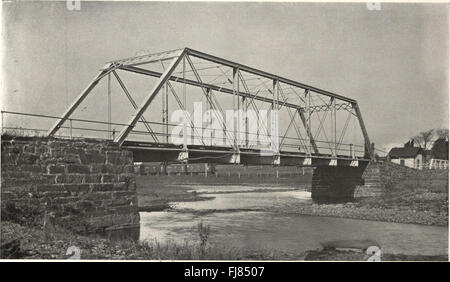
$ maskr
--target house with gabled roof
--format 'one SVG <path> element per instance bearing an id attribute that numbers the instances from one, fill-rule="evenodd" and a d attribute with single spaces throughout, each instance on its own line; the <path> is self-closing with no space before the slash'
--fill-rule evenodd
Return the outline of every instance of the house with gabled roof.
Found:
<path id="1" fill-rule="evenodd" d="M 424 149 L 420 147 L 415 147 L 413 141 L 409 141 L 402 147 L 396 147 L 391 149 L 388 155 L 388 159 L 392 162 L 400 165 L 409 167 L 417 169 L 422 169 L 425 157 Z"/>

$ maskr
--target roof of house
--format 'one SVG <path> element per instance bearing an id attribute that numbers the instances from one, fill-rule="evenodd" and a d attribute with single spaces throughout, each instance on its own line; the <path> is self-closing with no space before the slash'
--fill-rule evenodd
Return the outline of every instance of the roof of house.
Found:
<path id="1" fill-rule="evenodd" d="M 414 158 L 419 154 L 423 154 L 423 149 L 419 147 L 411 147 L 407 146 L 409 147 L 402 147 L 392 148 L 389 153 L 389 157 L 394 158 Z"/>

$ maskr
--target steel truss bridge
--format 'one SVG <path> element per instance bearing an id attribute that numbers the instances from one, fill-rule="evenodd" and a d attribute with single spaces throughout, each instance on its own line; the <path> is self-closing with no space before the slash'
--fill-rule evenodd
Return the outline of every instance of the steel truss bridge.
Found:
<path id="1" fill-rule="evenodd" d="M 136 162 L 157 161 L 258 164 L 313 166 L 349 166 L 356 167 L 374 157 L 373 149 L 356 100 L 241 64 L 188 48 L 158 53 L 147 54 L 110 62 L 106 64 L 66 111 L 47 132 L 48 137 L 55 136 L 63 129 L 70 131 L 70 137 L 74 138 L 75 133 L 93 129 L 73 126 L 74 121 L 92 125 L 95 121 L 71 117 L 90 95 L 98 95 L 92 91 L 101 81 L 107 82 L 107 99 L 101 107 L 107 106 L 109 121 L 96 121 L 105 128 L 100 130 L 122 147 L 133 151 Z M 117 93 L 121 92 L 129 103 L 131 111 L 127 121 L 113 122 L 111 118 L 122 113 L 125 106 L 113 113 L 111 107 L 112 78 L 116 80 Z M 141 102 L 136 102 L 135 96 L 124 76 L 131 79 L 131 75 L 144 77 L 147 84 L 152 83 L 151 89 Z M 178 125 L 170 121 L 169 113 L 176 109 L 183 110 L 185 114 L 183 126 L 183 144 L 174 144 L 170 138 L 172 130 Z M 217 136 L 208 131 L 204 118 L 198 123 L 189 108 L 194 101 L 201 103 L 203 109 L 211 110 L 208 119 L 211 123 L 213 119 L 219 128 Z M 267 116 L 263 116 L 264 110 L 268 113 L 279 111 L 279 126 L 269 122 Z M 237 113 L 231 124 L 226 122 L 225 109 L 232 109 Z M 266 137 L 269 142 L 265 144 L 255 144 L 248 141 L 252 138 Z M 250 123 L 243 113 L 251 111 L 257 116 Z M 272 150 L 275 143 L 277 148 Z"/>

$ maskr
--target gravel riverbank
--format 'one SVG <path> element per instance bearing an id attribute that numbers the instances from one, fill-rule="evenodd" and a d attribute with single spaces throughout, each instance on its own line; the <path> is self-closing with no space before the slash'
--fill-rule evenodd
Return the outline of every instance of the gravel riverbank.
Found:
<path id="1" fill-rule="evenodd" d="M 356 203 L 346 203 L 344 204 L 306 204 L 302 205 L 294 204 L 288 204 L 282 207 L 278 207 L 270 208 L 270 211 L 284 213 L 293 213 L 316 216 L 326 216 L 346 218 L 369 220 L 390 222 L 403 223 L 419 224 L 441 226 L 448 226 L 448 215 L 445 211 L 441 212 L 428 211 L 408 210 L 396 208 L 388 208 L 360 206 Z"/>

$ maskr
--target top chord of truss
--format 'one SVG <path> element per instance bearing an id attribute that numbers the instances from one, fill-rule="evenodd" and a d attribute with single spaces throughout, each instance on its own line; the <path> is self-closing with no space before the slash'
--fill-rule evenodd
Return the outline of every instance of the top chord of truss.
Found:
<path id="1" fill-rule="evenodd" d="M 106 64 L 109 64 L 123 66 L 133 66 L 145 64 L 159 61 L 163 61 L 172 59 L 178 56 L 180 52 L 184 48 L 180 48 L 180 49 L 171 50 L 162 52 L 155 53 L 151 53 L 143 55 L 122 59 L 111 61 Z"/>

